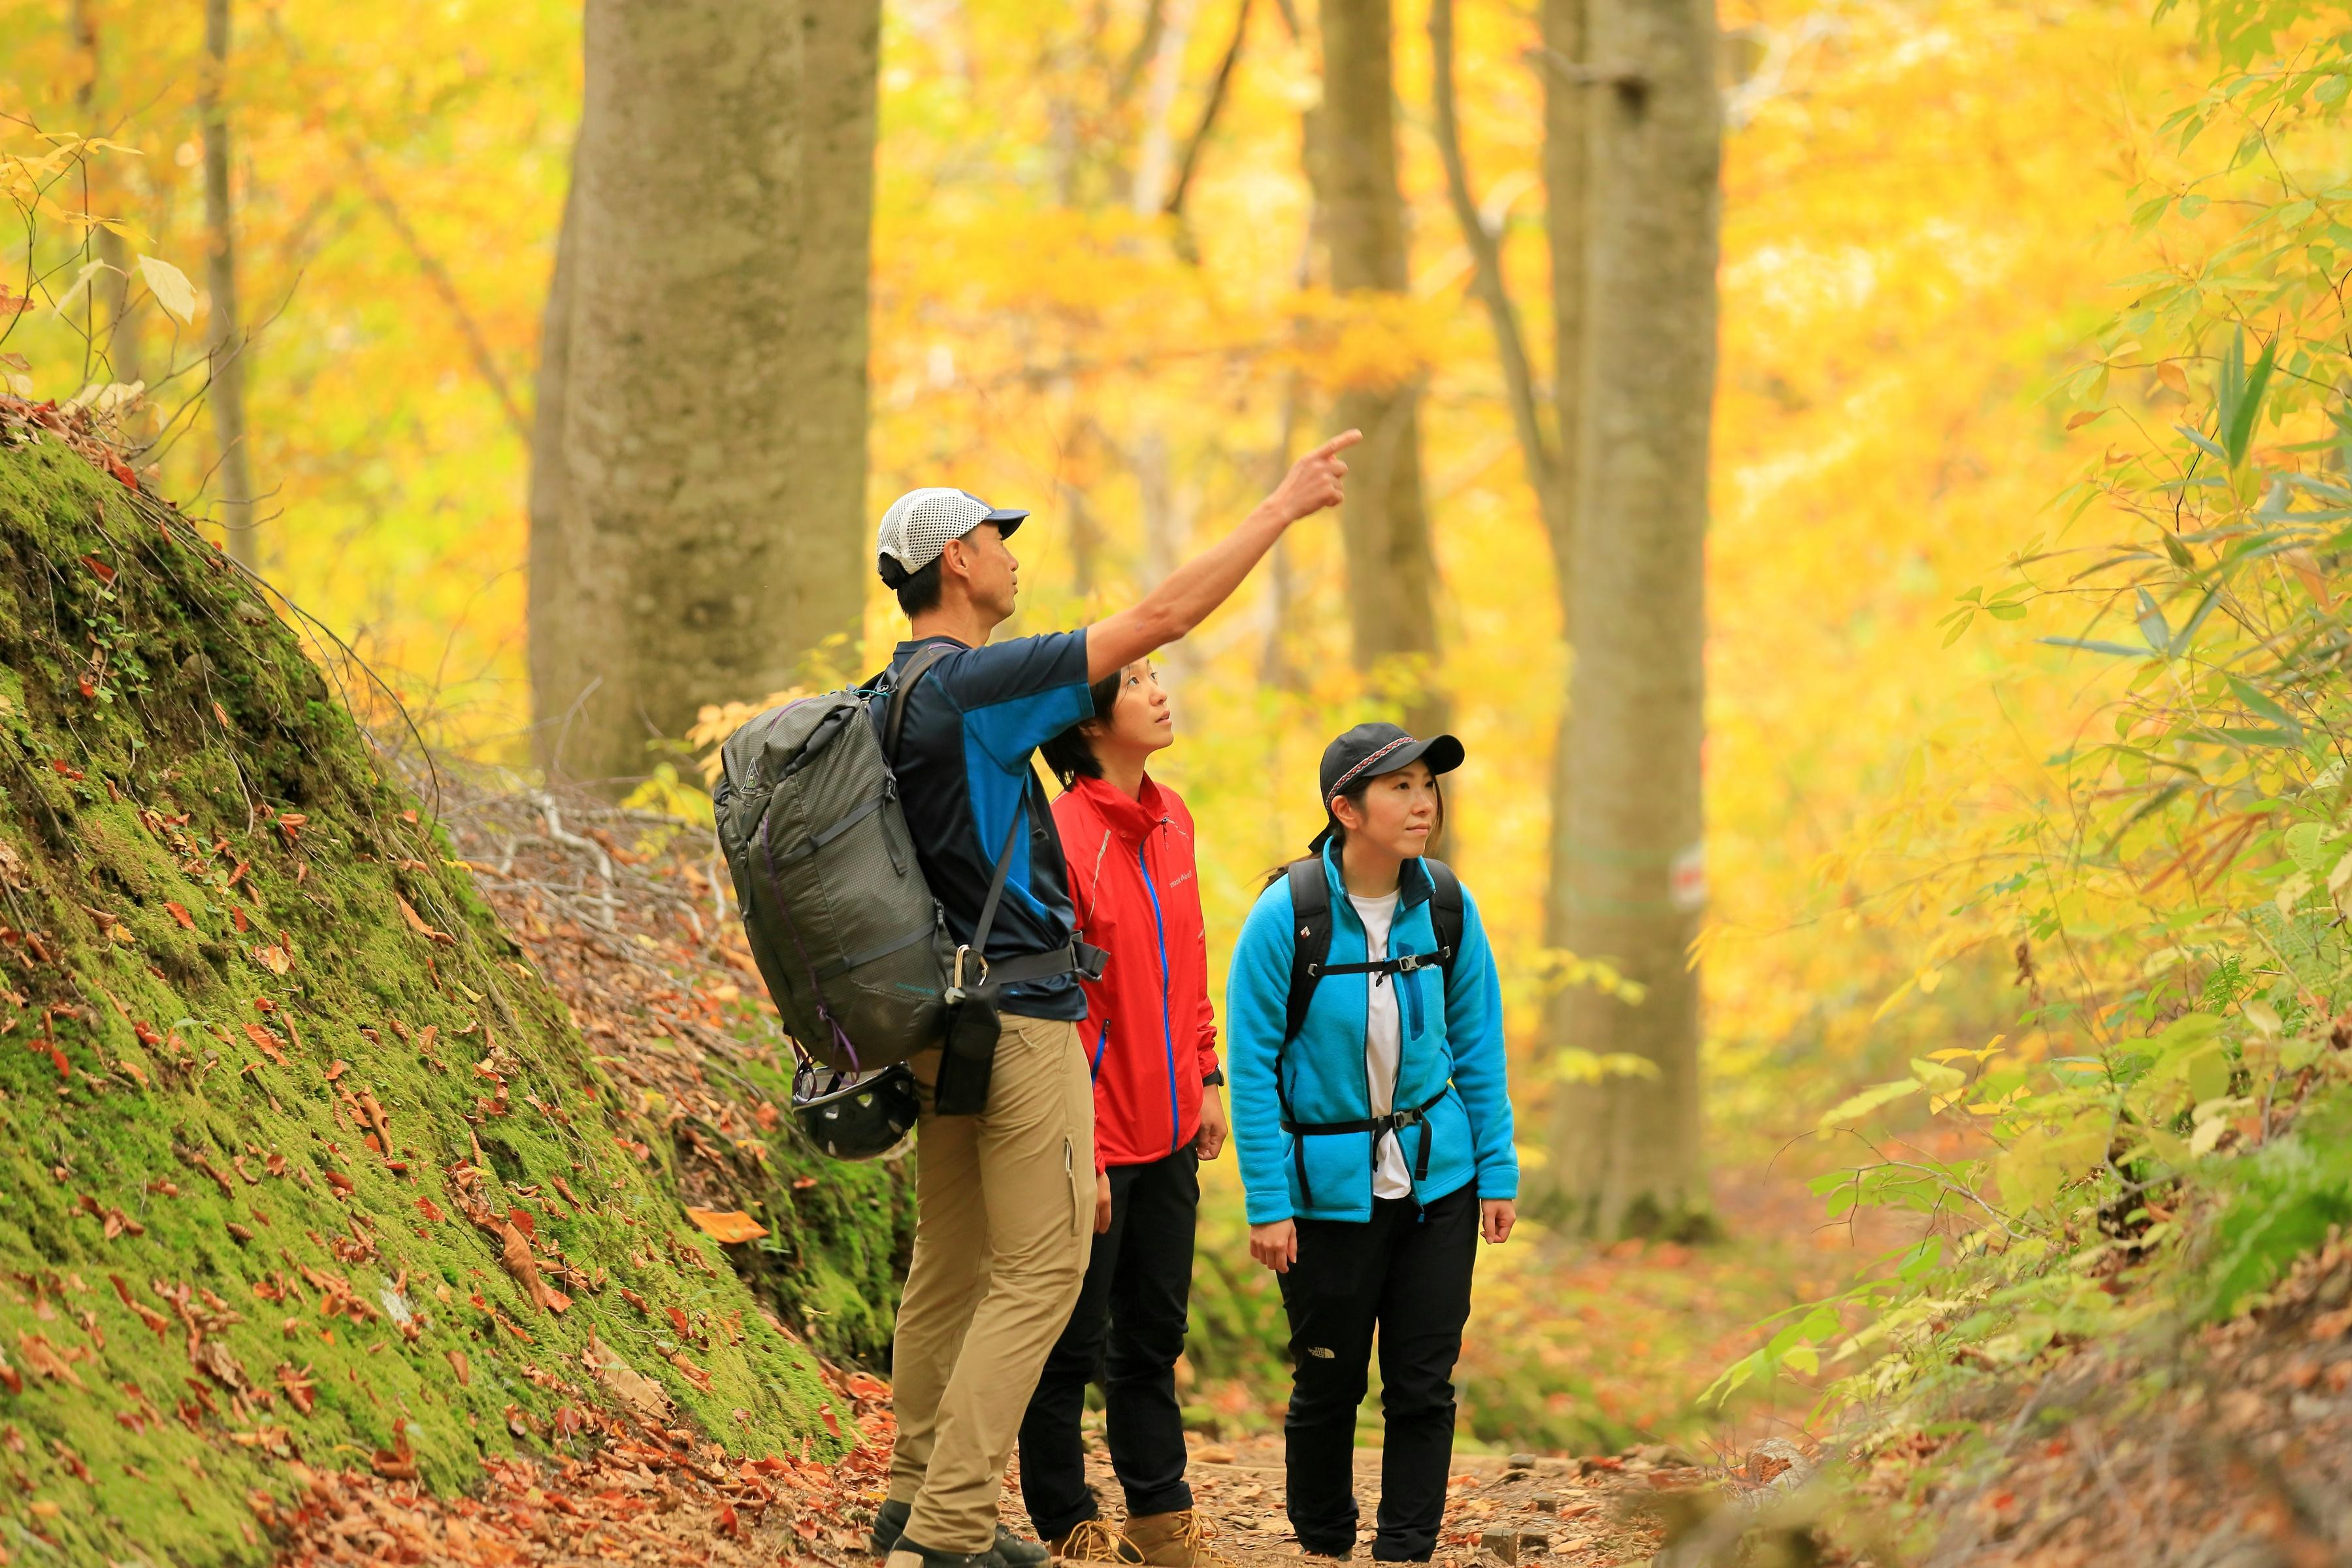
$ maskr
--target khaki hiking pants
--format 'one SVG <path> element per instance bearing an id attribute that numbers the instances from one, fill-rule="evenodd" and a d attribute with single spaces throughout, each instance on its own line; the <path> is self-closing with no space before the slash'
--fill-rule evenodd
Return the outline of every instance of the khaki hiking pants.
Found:
<path id="1" fill-rule="evenodd" d="M 892 1365 L 898 1429 L 889 1496 L 912 1504 L 906 1537 L 939 1552 L 979 1552 L 992 1543 L 1003 1475 L 1045 1358 L 1071 1317 L 1090 1253 L 1094 1201 L 1092 1087 L 1076 1024 L 1003 1015 L 986 1108 L 979 1116 L 922 1117 L 919 1127 L 916 1245 L 897 1321 Z M 939 1055 L 929 1051 L 911 1062 L 928 1106 Z"/>

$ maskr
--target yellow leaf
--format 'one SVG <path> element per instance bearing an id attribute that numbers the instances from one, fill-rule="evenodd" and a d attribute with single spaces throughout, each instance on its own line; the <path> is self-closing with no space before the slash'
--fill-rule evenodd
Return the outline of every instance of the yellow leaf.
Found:
<path id="1" fill-rule="evenodd" d="M 185 324 L 192 323 L 196 297 L 191 282 L 179 268 L 156 258 L 142 255 L 138 259 L 139 271 L 162 309 Z"/>
<path id="2" fill-rule="evenodd" d="M 2185 374 L 2177 363 L 2167 361 L 2156 366 L 2156 375 L 2162 384 L 2185 396 L 2189 395 L 2189 385 Z"/>
<path id="3" fill-rule="evenodd" d="M 1918 984 L 1916 976 L 1906 981 L 1885 998 L 1873 1015 L 1871 1022 L 1875 1023 L 1891 1012 Z"/>
<path id="4" fill-rule="evenodd" d="M 714 1211 L 688 1206 L 686 1213 L 694 1225 L 704 1233 L 723 1244 L 744 1242 L 766 1236 L 767 1228 L 747 1213 L 740 1211 Z"/>

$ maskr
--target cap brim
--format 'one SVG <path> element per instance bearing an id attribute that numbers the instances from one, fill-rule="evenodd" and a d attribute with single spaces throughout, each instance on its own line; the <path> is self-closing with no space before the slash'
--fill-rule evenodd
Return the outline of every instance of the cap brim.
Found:
<path id="1" fill-rule="evenodd" d="M 997 524 L 1001 537 L 1008 537 L 1015 531 L 1023 521 L 1031 515 L 1027 509 L 993 508 L 979 521 Z"/>
<path id="2" fill-rule="evenodd" d="M 1375 770 L 1360 776 L 1365 779 L 1386 776 L 1419 762 L 1425 763 L 1433 774 L 1442 774 L 1457 769 L 1465 759 L 1465 750 L 1459 740 L 1448 732 L 1423 740 L 1418 740 L 1382 759 Z"/>

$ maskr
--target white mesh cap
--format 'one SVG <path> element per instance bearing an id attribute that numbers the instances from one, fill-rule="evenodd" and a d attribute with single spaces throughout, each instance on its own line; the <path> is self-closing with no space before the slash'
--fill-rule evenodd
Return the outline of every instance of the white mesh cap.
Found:
<path id="1" fill-rule="evenodd" d="M 1003 534 L 1010 535 L 1029 514 L 1026 510 L 996 508 L 967 491 L 952 488 L 930 487 L 909 490 L 887 508 L 877 529 L 877 555 L 894 561 L 907 574 L 918 572 L 938 559 L 949 541 L 961 538 L 984 521 L 997 523 Z"/>

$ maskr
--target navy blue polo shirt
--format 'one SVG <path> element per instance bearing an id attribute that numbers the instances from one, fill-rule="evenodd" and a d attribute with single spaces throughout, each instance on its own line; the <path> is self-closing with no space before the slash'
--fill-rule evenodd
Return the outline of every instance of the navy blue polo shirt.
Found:
<path id="1" fill-rule="evenodd" d="M 1022 637 L 973 648 L 942 636 L 898 643 L 889 668 L 894 676 L 915 651 L 938 643 L 956 649 L 934 664 L 907 700 L 895 767 L 905 816 L 926 877 L 957 942 L 970 943 L 1001 851 L 1024 800 L 1028 821 L 1014 841 L 1008 876 L 984 952 L 991 962 L 1054 951 L 1072 942 L 1074 915 L 1057 830 L 1031 757 L 1039 743 L 1092 714 L 1084 630 Z M 1007 987 L 999 1003 L 1003 1011 L 1028 1016 L 1076 1021 L 1086 1017 L 1085 997 L 1075 977 L 1066 975 Z"/>

